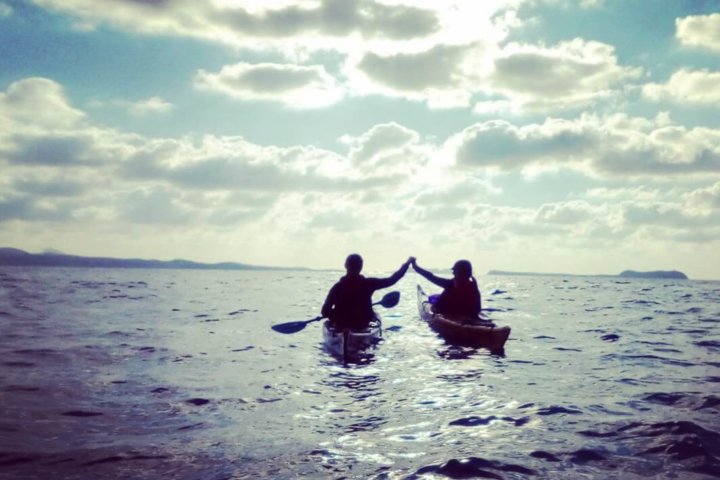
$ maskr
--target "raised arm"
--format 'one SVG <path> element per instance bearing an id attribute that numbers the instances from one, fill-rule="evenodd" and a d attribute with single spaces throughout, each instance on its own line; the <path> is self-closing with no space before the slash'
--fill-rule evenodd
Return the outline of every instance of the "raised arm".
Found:
<path id="1" fill-rule="evenodd" d="M 375 279 L 375 288 L 376 290 L 390 287 L 396 283 L 404 276 L 408 269 L 410 264 L 410 258 L 407 261 L 403 263 L 399 269 L 389 277 L 385 278 Z"/>
<path id="2" fill-rule="evenodd" d="M 446 288 L 452 284 L 452 280 L 439 277 L 428 271 L 420 267 L 416 262 L 413 256 L 411 263 L 415 271 L 429 281 L 442 288 Z"/>

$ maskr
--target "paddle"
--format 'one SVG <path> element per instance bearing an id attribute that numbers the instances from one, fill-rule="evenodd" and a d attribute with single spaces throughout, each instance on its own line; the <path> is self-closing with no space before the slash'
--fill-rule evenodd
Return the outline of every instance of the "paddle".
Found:
<path id="1" fill-rule="evenodd" d="M 309 320 L 288 322 L 271 326 L 274 331 L 285 334 L 290 334 L 298 332 L 304 329 L 310 323 L 326 318 L 321 315 Z M 372 303 L 375 305 L 380 305 L 386 308 L 392 308 L 398 304 L 401 292 L 395 291 L 387 293 L 379 302 Z"/>

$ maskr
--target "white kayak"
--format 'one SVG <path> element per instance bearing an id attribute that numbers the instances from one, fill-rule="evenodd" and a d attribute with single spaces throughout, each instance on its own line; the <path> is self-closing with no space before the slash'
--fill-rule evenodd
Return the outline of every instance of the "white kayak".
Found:
<path id="1" fill-rule="evenodd" d="M 378 319 L 370 323 L 369 328 L 361 330 L 345 329 L 334 328 L 329 321 L 325 321 L 323 325 L 323 340 L 325 349 L 332 355 L 345 361 L 354 358 L 379 342 L 382 337 L 382 327 Z"/>

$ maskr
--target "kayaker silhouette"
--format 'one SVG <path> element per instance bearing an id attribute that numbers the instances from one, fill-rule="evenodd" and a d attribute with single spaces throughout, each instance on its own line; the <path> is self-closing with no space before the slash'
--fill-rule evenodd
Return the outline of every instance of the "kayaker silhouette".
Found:
<path id="1" fill-rule="evenodd" d="M 439 277 L 417 265 L 415 257 L 411 257 L 410 262 L 416 272 L 429 281 L 442 288 L 443 292 L 434 300 L 431 298 L 433 312 L 455 317 L 464 317 L 477 318 L 481 311 L 481 294 L 476 281 L 472 274 L 472 264 L 467 260 L 459 260 L 452 266 L 453 278 L 447 279 Z"/>
<path id="2" fill-rule="evenodd" d="M 359 254 L 351 254 L 346 259 L 345 263 L 346 273 L 330 290 L 321 310 L 322 315 L 328 317 L 332 325 L 337 328 L 346 328 L 357 330 L 366 328 L 376 317 L 372 307 L 372 296 L 375 291 L 392 286 L 404 276 L 410 265 L 410 259 L 403 263 L 399 269 L 388 278 L 368 278 L 362 275 L 363 259 Z"/>

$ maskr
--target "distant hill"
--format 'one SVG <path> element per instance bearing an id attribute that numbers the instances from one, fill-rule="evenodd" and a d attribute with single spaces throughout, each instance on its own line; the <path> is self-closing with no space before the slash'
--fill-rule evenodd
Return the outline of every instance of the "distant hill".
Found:
<path id="1" fill-rule="evenodd" d="M 632 278 L 652 278 L 675 279 L 688 279 L 688 277 L 683 273 L 679 271 L 654 271 L 642 272 L 627 270 L 620 273 L 619 277 Z"/>
<path id="2" fill-rule="evenodd" d="M 519 272 L 496 270 L 491 270 L 486 273 L 489 275 L 520 275 L 543 276 L 592 276 L 597 277 L 630 278 L 646 278 L 669 279 L 688 279 L 688 277 L 683 273 L 679 271 L 654 271 L 642 272 L 630 270 L 626 270 L 617 275 L 582 275 L 574 274 L 552 273 Z"/>
<path id="3" fill-rule="evenodd" d="M 269 267 L 230 262 L 215 263 L 209 264 L 179 259 L 168 261 L 141 259 L 127 259 L 107 257 L 88 257 L 55 253 L 43 253 L 35 254 L 14 248 L 0 248 L 0 266 L 28 266 L 61 267 L 104 268 L 145 268 L 168 269 L 202 269 L 225 270 L 298 270 L 298 268 Z"/>

